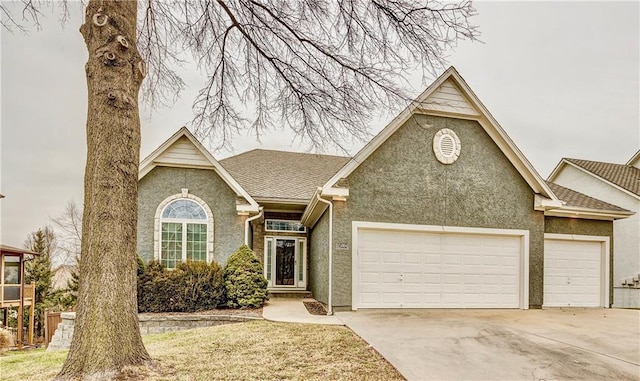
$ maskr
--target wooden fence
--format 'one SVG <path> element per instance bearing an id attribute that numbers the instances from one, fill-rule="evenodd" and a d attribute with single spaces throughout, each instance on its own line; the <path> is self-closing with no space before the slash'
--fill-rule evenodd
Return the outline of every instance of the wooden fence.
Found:
<path id="1" fill-rule="evenodd" d="M 61 321 L 61 312 L 50 312 L 45 309 L 45 331 L 44 333 L 45 345 L 49 344 L 53 336 L 58 325 Z"/>

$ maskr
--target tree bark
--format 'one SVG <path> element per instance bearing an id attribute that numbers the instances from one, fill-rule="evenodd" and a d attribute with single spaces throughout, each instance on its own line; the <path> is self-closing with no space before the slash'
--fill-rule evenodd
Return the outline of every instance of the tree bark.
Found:
<path id="1" fill-rule="evenodd" d="M 146 72 L 144 63 L 137 49 L 137 1 L 108 1 L 92 0 L 87 4 L 85 21 L 80 30 L 88 50 L 89 58 L 85 68 L 88 88 L 87 141 L 87 159 L 84 183 L 84 210 L 77 312 L 74 333 L 69 354 L 57 379 L 112 379 L 118 376 L 124 367 L 142 365 L 151 360 L 142 342 L 137 319 L 136 270 L 137 185 L 140 143 L 140 126 L 138 104 L 138 92 Z"/>

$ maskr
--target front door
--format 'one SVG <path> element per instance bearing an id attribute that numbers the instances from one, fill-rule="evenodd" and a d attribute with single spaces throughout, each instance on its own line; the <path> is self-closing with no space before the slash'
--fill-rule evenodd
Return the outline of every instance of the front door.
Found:
<path id="1" fill-rule="evenodd" d="M 264 264 L 265 276 L 269 282 L 269 287 L 274 289 L 281 288 L 306 288 L 306 239 L 294 237 L 265 237 L 265 253 Z"/>

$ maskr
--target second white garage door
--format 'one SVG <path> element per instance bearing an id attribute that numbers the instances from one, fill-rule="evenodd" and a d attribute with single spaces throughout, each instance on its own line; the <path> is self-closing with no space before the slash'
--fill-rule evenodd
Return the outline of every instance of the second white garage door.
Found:
<path id="1" fill-rule="evenodd" d="M 520 308 L 524 299 L 521 293 L 523 273 L 524 233 L 515 230 L 509 235 L 497 231 L 493 234 L 433 231 L 436 227 L 431 229 L 417 230 L 354 228 L 357 244 L 357 257 L 354 261 L 354 308 Z"/>
<path id="2" fill-rule="evenodd" d="M 548 307 L 596 307 L 607 306 L 605 289 L 607 291 L 606 280 L 606 265 L 607 237 L 571 236 L 567 238 L 560 235 L 546 234 L 544 248 L 544 297 L 543 306 Z"/>

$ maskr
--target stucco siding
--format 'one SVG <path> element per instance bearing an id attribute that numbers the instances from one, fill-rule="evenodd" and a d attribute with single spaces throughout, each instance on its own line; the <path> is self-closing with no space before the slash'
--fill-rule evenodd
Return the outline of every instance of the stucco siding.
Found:
<path id="1" fill-rule="evenodd" d="M 310 232 L 309 241 L 309 289 L 312 293 L 315 299 L 326 304 L 328 303 L 328 256 L 329 244 L 328 240 L 329 236 L 329 211 L 327 210 L 319 220 Z M 334 263 L 334 269 L 336 268 Z"/>
<path id="2" fill-rule="evenodd" d="M 444 226 L 479 227 L 529 230 L 530 234 L 529 250 L 530 268 L 529 303 L 532 308 L 542 306 L 543 287 L 543 251 L 544 217 L 542 213 L 533 210 L 533 191 L 484 130 L 477 122 L 450 118 L 415 115 L 358 167 L 343 183 L 349 188 L 350 195 L 346 202 L 335 202 L 334 231 L 334 247 L 340 244 L 348 249 L 334 250 L 334 306 L 351 306 L 352 269 L 351 249 L 352 221 L 367 221 Z M 462 149 L 458 161 L 450 165 L 444 165 L 437 161 L 432 150 L 433 135 L 442 128 L 450 128 L 460 137 Z"/>
<path id="3" fill-rule="evenodd" d="M 614 272 L 613 265 L 615 260 L 614 255 L 614 251 L 615 244 L 613 240 L 614 233 L 612 221 L 605 221 L 582 219 L 573 218 L 551 217 L 547 216 L 545 219 L 545 233 L 578 235 L 595 236 L 605 236 L 610 238 L 610 272 L 609 276 L 612 281 Z M 610 282 L 609 295 L 610 304 L 614 299 L 613 286 L 613 282 Z"/>
<path id="4" fill-rule="evenodd" d="M 151 261 L 154 257 L 154 219 L 159 205 L 167 198 L 173 195 L 180 194 L 182 188 L 187 188 L 190 194 L 198 197 L 207 203 L 213 214 L 214 232 L 213 259 L 224 266 L 229 256 L 244 242 L 244 217 L 238 216 L 235 209 L 237 196 L 219 176 L 212 170 L 163 167 L 156 167 L 139 181 L 138 204 L 138 253 L 145 262 Z"/>

